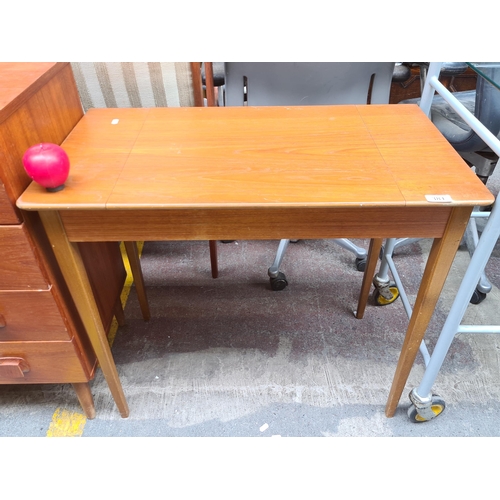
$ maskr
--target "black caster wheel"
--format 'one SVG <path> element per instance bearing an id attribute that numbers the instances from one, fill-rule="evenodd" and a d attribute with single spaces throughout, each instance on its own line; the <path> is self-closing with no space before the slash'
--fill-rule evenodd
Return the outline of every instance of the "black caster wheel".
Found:
<path id="1" fill-rule="evenodd" d="M 444 400 L 437 395 L 433 395 L 431 403 L 431 409 L 435 416 L 430 419 L 431 420 L 439 416 L 444 410 L 446 406 Z M 416 407 L 412 403 L 408 410 L 408 416 L 409 420 L 413 423 L 421 423 L 429 421 L 429 419 L 427 419 L 418 414 Z"/>
<path id="2" fill-rule="evenodd" d="M 363 272 L 365 271 L 367 261 L 367 257 L 364 257 L 360 258 L 356 258 L 355 264 L 358 271 Z"/>
<path id="3" fill-rule="evenodd" d="M 486 298 L 487 294 L 478 290 L 476 288 L 470 300 L 470 303 L 476 305 L 480 303 Z"/>
<path id="4" fill-rule="evenodd" d="M 288 284 L 288 283 L 284 274 L 285 273 L 279 272 L 277 277 L 273 278 L 270 278 L 271 289 L 274 291 L 280 291 L 284 289 Z"/>
<path id="5" fill-rule="evenodd" d="M 400 294 L 395 282 L 389 282 L 389 289 L 392 295 L 391 299 L 387 299 L 383 296 L 380 293 L 377 289 L 375 289 L 374 296 L 376 306 L 383 306 L 391 304 L 398 298 Z"/>

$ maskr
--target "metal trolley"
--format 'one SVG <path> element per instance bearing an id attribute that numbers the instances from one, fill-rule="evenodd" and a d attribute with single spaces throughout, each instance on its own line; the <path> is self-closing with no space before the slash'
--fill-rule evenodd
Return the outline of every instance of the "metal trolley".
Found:
<path id="1" fill-rule="evenodd" d="M 475 247 L 471 255 L 471 259 L 432 353 L 430 354 L 423 340 L 419 350 L 423 356 L 426 369 L 419 386 L 412 389 L 409 395 L 411 404 L 408 410 L 408 416 L 411 421 L 417 423 L 425 422 L 435 418 L 445 410 L 445 400 L 432 392 L 432 388 L 453 340 L 457 334 L 470 333 L 500 333 L 500 325 L 463 325 L 462 321 L 467 308 L 477 290 L 485 281 L 484 270 L 500 235 L 500 205 L 495 202 L 491 212 L 473 211 L 466 233 Z M 496 155 L 500 158 L 500 140 L 493 134 L 458 100 L 438 80 L 442 63 L 431 63 L 428 72 L 423 89 L 420 107 L 429 116 L 435 90 L 477 134 Z M 396 239 L 388 239 L 384 248 L 380 270 L 374 278 L 375 298 L 379 305 L 392 304 L 400 295 L 406 312 L 411 317 L 412 309 L 392 257 L 394 249 L 398 242 Z M 476 238 L 475 221 L 477 217 L 486 217 L 487 221 L 480 238 Z M 500 63 L 488 63 L 491 68 L 498 70 Z M 500 92 L 499 82 L 495 82 L 496 92 Z M 389 269 L 393 277 L 395 281 L 389 279 Z"/>

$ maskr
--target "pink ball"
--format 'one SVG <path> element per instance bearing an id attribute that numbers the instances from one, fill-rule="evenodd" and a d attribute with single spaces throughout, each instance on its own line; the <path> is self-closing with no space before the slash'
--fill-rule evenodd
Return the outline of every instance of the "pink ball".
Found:
<path id="1" fill-rule="evenodd" d="M 25 169 L 30 178 L 50 191 L 58 191 L 64 188 L 64 184 L 68 177 L 70 165 L 69 159 L 66 153 L 60 146 L 50 143 L 41 143 L 31 147 L 24 153 L 22 161 Z"/>

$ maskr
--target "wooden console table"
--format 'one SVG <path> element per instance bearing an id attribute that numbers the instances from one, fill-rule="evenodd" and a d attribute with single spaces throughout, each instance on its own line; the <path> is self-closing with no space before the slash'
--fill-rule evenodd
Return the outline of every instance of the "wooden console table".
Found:
<path id="1" fill-rule="evenodd" d="M 22 211 L 38 211 L 121 415 L 127 417 L 129 410 L 81 257 L 77 242 L 157 240 L 189 240 L 371 238 L 370 252 L 359 299 L 357 318 L 363 316 L 382 241 L 386 237 L 435 237 L 391 387 L 386 414 L 392 417 L 474 205 L 490 205 L 494 198 L 416 105 L 347 106 L 107 109 L 89 110 L 63 144 L 71 162 L 71 173 L 64 190 L 51 194 L 33 182 L 16 203 Z"/>

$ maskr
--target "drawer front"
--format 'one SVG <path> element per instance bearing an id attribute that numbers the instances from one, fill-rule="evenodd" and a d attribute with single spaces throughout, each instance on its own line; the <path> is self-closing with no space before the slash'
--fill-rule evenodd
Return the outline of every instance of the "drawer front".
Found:
<path id="1" fill-rule="evenodd" d="M 21 221 L 18 216 L 9 199 L 5 190 L 4 186 L 0 183 L 0 224 L 19 224 Z"/>
<path id="2" fill-rule="evenodd" d="M 51 291 L 0 291 L 0 341 L 67 341 L 72 337 L 67 330 Z"/>
<path id="3" fill-rule="evenodd" d="M 77 351 L 72 341 L 64 342 L 0 342 L 0 384 L 54 383 L 70 383 L 87 382 L 91 379 L 85 372 L 78 356 Z"/>
<path id="4" fill-rule="evenodd" d="M 48 284 L 40 269 L 40 265 L 36 258 L 26 230 L 23 224 L 11 226 L 0 226 L 0 290 L 48 290 Z"/>

